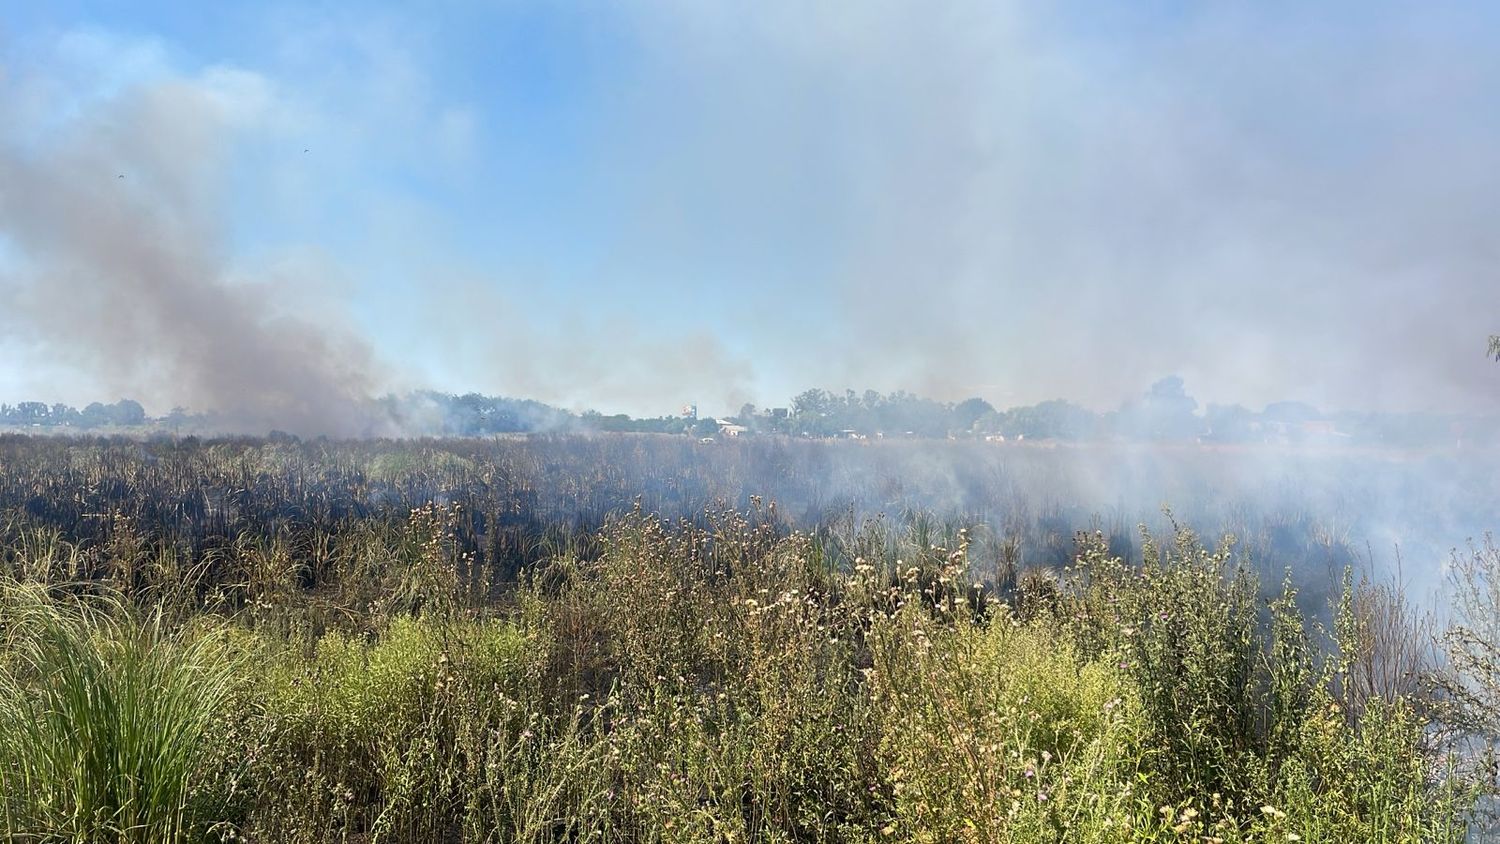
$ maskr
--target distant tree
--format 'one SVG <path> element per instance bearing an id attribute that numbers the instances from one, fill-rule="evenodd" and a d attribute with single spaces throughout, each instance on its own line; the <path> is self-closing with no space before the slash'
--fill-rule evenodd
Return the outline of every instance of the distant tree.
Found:
<path id="1" fill-rule="evenodd" d="M 608 415 L 603 415 L 596 411 L 590 410 L 583 413 L 580 420 L 587 430 L 607 432 L 619 432 L 648 431 L 659 425 L 661 420 L 651 419 L 636 420 L 623 413 Z"/>
<path id="2" fill-rule="evenodd" d="M 123 399 L 108 407 L 109 421 L 113 424 L 121 426 L 139 426 L 144 424 L 146 420 L 146 415 L 143 407 L 137 402 L 127 399 Z"/>
<path id="3" fill-rule="evenodd" d="M 974 430 L 979 433 L 988 434 L 1001 433 L 1007 417 L 1005 413 L 996 410 L 985 414 L 975 421 Z"/>
<path id="4" fill-rule="evenodd" d="M 43 402 L 28 401 L 19 403 L 15 408 L 13 416 L 17 423 L 27 425 L 47 423 L 50 413 L 50 408 Z"/>
<path id="5" fill-rule="evenodd" d="M 1183 380 L 1176 375 L 1163 378 L 1154 383 L 1140 400 L 1129 403 L 1114 417 L 1120 434 L 1132 438 L 1163 441 L 1191 439 L 1201 431 L 1201 421 L 1194 415 L 1198 403 L 1186 393 Z"/>
<path id="6" fill-rule="evenodd" d="M 1095 437 L 1099 426 L 1098 416 L 1087 409 L 1063 400 L 1049 400 L 1036 405 L 1013 408 L 1004 415 L 1000 431 L 1008 436 L 1019 436 L 1031 439 L 1083 440 Z"/>
<path id="7" fill-rule="evenodd" d="M 875 414 L 876 429 L 899 434 L 909 432 L 917 436 L 941 438 L 947 435 L 952 417 L 952 409 L 949 405 L 918 397 L 904 391 L 897 391 L 884 399 Z"/>
<path id="8" fill-rule="evenodd" d="M 84 427 L 95 427 L 108 424 L 109 418 L 109 412 L 105 405 L 97 401 L 89 404 L 80 412 L 80 425 Z"/>
<path id="9" fill-rule="evenodd" d="M 794 397 L 792 401 L 792 416 L 801 430 L 816 435 L 825 435 L 832 432 L 828 418 L 832 402 L 832 396 L 826 391 L 819 389 L 810 389 Z"/>
<path id="10" fill-rule="evenodd" d="M 632 424 L 632 430 L 640 432 L 656 433 L 679 434 L 687 430 L 690 421 L 680 416 L 666 416 L 649 419 L 634 420 Z"/>
<path id="11" fill-rule="evenodd" d="M 1489 339 L 1488 354 L 1500 363 L 1500 335 L 1491 335 Z"/>
<path id="12" fill-rule="evenodd" d="M 1197 408 L 1197 402 L 1186 394 L 1184 381 L 1180 376 L 1172 375 L 1160 379 L 1151 385 L 1146 395 L 1148 400 L 1173 408 L 1180 408 L 1190 413 Z"/>
<path id="13" fill-rule="evenodd" d="M 470 436 L 493 432 L 487 429 L 487 418 L 493 411 L 493 401 L 476 393 L 470 393 L 454 397 L 446 397 L 446 414 L 443 425 L 444 433 L 462 436 Z"/>
<path id="14" fill-rule="evenodd" d="M 699 418 L 689 429 L 694 437 L 713 437 L 719 433 L 718 425 L 714 418 L 710 417 Z"/>
<path id="15" fill-rule="evenodd" d="M 1244 442 L 1253 438 L 1254 412 L 1241 405 L 1228 405 L 1208 404 L 1205 416 L 1209 437 L 1215 442 Z"/>
<path id="16" fill-rule="evenodd" d="M 184 407 L 180 406 L 174 406 L 162 420 L 172 430 L 174 434 L 180 433 L 183 427 L 189 423 L 190 417 L 188 410 Z M 272 432 L 279 433 L 285 434 L 285 432 Z"/>
<path id="17" fill-rule="evenodd" d="M 975 397 L 959 402 L 953 409 L 953 429 L 959 431 L 971 431 L 979 420 L 987 415 L 995 413 L 995 408 L 984 399 Z"/>

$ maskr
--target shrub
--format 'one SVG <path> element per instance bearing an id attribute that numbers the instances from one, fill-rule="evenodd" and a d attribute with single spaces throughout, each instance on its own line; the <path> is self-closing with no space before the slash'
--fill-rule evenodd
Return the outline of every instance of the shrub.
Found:
<path id="1" fill-rule="evenodd" d="M 1063 632 L 1005 618 L 985 629 L 971 626 L 937 627 L 911 602 L 893 616 L 877 622 L 871 635 L 874 661 L 870 679 L 874 710 L 880 718 L 882 787 L 892 795 L 892 816 L 885 829 L 903 841 L 1069 841 L 1126 840 L 1134 828 L 1157 823 L 1149 812 L 1141 818 L 1138 776 L 1146 773 L 1136 739 L 1143 726 L 1139 701 L 1123 675 L 1105 662 L 1084 660 Z"/>
<path id="2" fill-rule="evenodd" d="M 571 796 L 598 775 L 596 751 L 583 740 L 584 713 L 557 720 L 541 712 L 538 653 L 546 648 L 534 634 L 508 622 L 399 617 L 374 642 L 336 632 L 325 635 L 308 656 L 276 644 L 258 695 L 266 730 L 257 786 L 265 800 L 257 807 L 252 823 L 259 834 L 277 841 L 321 841 L 359 833 L 378 841 L 442 840 L 458 834 L 466 840 L 528 840 L 553 834 L 580 802 Z"/>

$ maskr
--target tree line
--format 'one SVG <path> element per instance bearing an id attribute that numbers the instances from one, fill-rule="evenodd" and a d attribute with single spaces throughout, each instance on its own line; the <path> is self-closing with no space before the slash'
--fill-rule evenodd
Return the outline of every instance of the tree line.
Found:
<path id="1" fill-rule="evenodd" d="M 121 427 L 135 427 L 144 425 L 149 421 L 142 405 L 133 400 L 123 399 L 112 404 L 91 403 L 81 410 L 62 403 L 49 404 L 35 401 L 21 402 L 15 405 L 0 404 L 0 424 L 15 426 L 97 428 L 110 426 Z"/>
<path id="2" fill-rule="evenodd" d="M 1277 401 L 1257 411 L 1238 404 L 1199 406 L 1178 376 L 1169 376 L 1114 410 L 1096 411 L 1060 398 L 1001 410 L 979 396 L 948 403 L 904 392 L 805 390 L 784 407 L 760 408 L 745 403 L 733 416 L 698 416 L 695 411 L 651 417 L 571 411 L 530 399 L 423 391 L 371 401 L 369 417 L 388 423 L 371 431 L 394 429 L 413 436 L 483 436 L 538 433 L 654 433 L 710 438 L 767 435 L 819 438 L 879 439 L 884 438 L 974 438 L 1000 441 L 1256 443 L 1420 447 L 1487 445 L 1499 440 L 1500 419 L 1439 414 L 1325 413 L 1305 402 Z M 27 428 L 98 429 L 153 429 L 181 433 L 208 433 L 235 429 L 231 421 L 177 407 L 163 417 L 149 417 L 139 402 L 126 399 L 108 405 L 95 402 L 80 410 L 69 406 L 33 401 L 0 405 L 0 426 Z"/>

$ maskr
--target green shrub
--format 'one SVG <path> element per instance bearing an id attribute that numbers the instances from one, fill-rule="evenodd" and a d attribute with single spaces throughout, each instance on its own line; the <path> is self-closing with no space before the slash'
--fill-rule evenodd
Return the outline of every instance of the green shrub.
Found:
<path id="1" fill-rule="evenodd" d="M 1473 802 L 1468 780 L 1455 771 L 1453 757 L 1429 744 L 1422 719 L 1414 714 L 1413 682 L 1378 684 L 1379 693 L 1351 695 L 1346 675 L 1351 660 L 1370 665 L 1382 642 L 1400 639 L 1406 615 L 1387 613 L 1380 625 L 1350 623 L 1346 612 L 1338 613 L 1337 650 L 1316 661 L 1294 589 L 1287 583 L 1278 598 L 1264 603 L 1257 580 L 1231 552 L 1231 542 L 1210 552 L 1189 531 L 1179 530 L 1172 544 L 1164 547 L 1147 537 L 1145 562 L 1137 568 L 1107 554 L 1099 537 L 1085 537 L 1061 619 L 1088 645 L 1085 652 L 1116 661 L 1141 699 L 1144 791 L 1171 828 L 1230 841 L 1454 841 L 1463 839 L 1462 813 Z M 1341 607 L 1353 606 L 1357 596 L 1348 582 Z"/>
<path id="2" fill-rule="evenodd" d="M 886 829 L 903 841 L 1124 841 L 1138 825 L 1155 823 L 1153 817 L 1138 818 L 1139 776 L 1146 773 L 1136 739 L 1143 726 L 1138 696 L 1114 666 L 1081 658 L 1065 633 L 1006 619 L 985 628 L 936 626 L 910 602 L 893 617 L 878 621 L 872 633 L 871 695 L 880 718 L 882 786 L 892 795 L 893 813 Z"/>
<path id="3" fill-rule="evenodd" d="M 267 734 L 259 790 L 268 798 L 255 812 L 254 828 L 271 840 L 322 841 L 360 833 L 384 841 L 432 840 L 460 834 L 467 840 L 541 840 L 567 824 L 577 789 L 588 791 L 591 772 L 597 772 L 596 750 L 583 741 L 585 714 L 558 720 L 541 713 L 537 670 L 544 644 L 520 627 L 500 621 L 469 622 L 400 617 L 372 643 L 340 632 L 325 635 L 308 656 L 284 649 L 266 668 L 260 699 Z"/>
<path id="4" fill-rule="evenodd" d="M 1202 800 L 1214 792 L 1235 801 L 1253 791 L 1249 768 L 1241 762 L 1261 747 L 1263 737 L 1261 685 L 1262 641 L 1258 613 L 1259 583 L 1233 556 L 1230 541 L 1215 550 L 1206 549 L 1190 531 L 1180 529 L 1172 543 L 1164 546 L 1146 536 L 1143 565 L 1134 568 L 1109 555 L 1100 536 L 1086 537 L 1073 586 L 1074 597 L 1067 620 L 1093 655 L 1116 659 L 1139 688 L 1148 731 L 1147 746 L 1161 799 L 1177 799 L 1190 794 Z"/>

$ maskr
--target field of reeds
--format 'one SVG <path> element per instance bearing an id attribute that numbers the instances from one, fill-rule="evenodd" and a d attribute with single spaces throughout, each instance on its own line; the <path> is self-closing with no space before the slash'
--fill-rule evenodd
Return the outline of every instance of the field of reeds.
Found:
<path id="1" fill-rule="evenodd" d="M 474 441 L 338 442 L 0 438 L 0 827 L 10 841 L 544 842 L 1105 842 L 1462 841 L 1490 784 L 1483 744 L 1497 728 L 1500 554 L 1482 543 L 1451 567 L 1460 598 L 1440 620 L 1371 562 L 1376 490 L 1406 494 L 1404 519 L 1467 519 L 1494 501 L 1485 469 L 1404 462 L 1268 471 L 1264 454 L 1239 466 L 1212 454 L 1137 455 L 989 449 L 980 443 L 863 445 L 782 440 L 705 444 L 672 437 L 617 436 Z M 1441 496 L 1415 478 L 1444 476 Z M 1136 526 L 1142 496 L 1156 516 Z"/>

